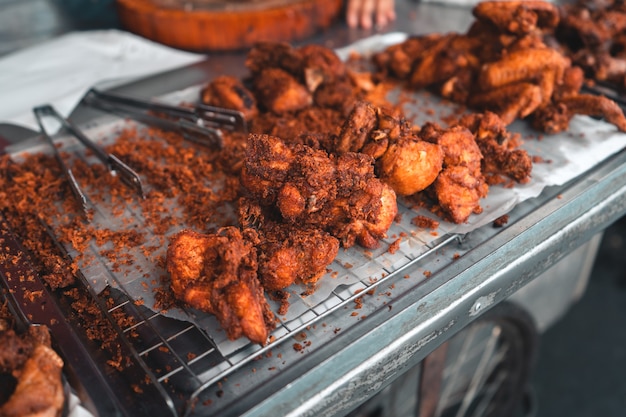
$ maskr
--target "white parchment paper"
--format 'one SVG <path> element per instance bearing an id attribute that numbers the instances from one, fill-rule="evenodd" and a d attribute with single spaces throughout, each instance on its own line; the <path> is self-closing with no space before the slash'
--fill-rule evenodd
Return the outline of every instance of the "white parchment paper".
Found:
<path id="1" fill-rule="evenodd" d="M 139 78 L 177 68 L 206 59 L 206 56 L 177 50 L 145 39 L 127 32 L 116 30 L 100 30 L 96 31 L 73 32 L 5 56 L 0 61 L 0 122 L 9 122 L 33 129 L 38 131 L 38 126 L 32 114 L 32 107 L 44 104 L 52 104 L 63 116 L 68 116 L 89 88 L 101 83 L 127 82 L 134 78 Z"/>

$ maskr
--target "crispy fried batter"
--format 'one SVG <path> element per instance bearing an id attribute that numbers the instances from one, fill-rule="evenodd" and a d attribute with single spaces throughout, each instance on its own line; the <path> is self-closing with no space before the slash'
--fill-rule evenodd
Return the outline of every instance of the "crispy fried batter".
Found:
<path id="1" fill-rule="evenodd" d="M 363 154 L 349 153 L 336 156 L 300 144 L 289 146 L 278 138 L 266 135 L 251 135 L 248 156 L 242 175 L 242 184 L 247 194 L 277 209 L 285 223 L 317 227 L 340 239 L 344 247 L 352 246 L 356 242 L 367 247 L 376 247 L 379 238 L 384 237 L 397 212 L 394 190 L 374 176 L 373 158 Z M 288 152 L 274 152 L 285 148 Z M 273 162 L 273 158 L 278 158 L 278 163 Z M 285 153 L 291 157 L 285 158 Z"/>
<path id="2" fill-rule="evenodd" d="M 502 182 L 502 176 L 510 178 L 519 183 L 527 183 L 530 179 L 532 168 L 532 160 L 525 150 L 517 149 L 519 141 L 509 132 L 506 128 L 504 121 L 495 114 L 490 112 L 479 114 L 475 113 L 464 116 L 458 121 L 459 125 L 466 127 L 475 135 L 475 140 L 478 145 L 483 156 L 482 163 L 482 172 L 490 186 Z"/>

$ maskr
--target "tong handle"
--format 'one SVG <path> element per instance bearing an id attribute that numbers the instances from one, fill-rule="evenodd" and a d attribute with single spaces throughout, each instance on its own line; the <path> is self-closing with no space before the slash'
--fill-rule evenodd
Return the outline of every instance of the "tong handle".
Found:
<path id="1" fill-rule="evenodd" d="M 108 164 L 108 154 L 101 148 L 84 135 L 82 132 L 66 119 L 62 116 L 50 105 L 42 105 L 34 109 L 35 114 L 39 114 L 41 116 L 48 116 L 57 120 L 62 126 L 65 129 L 79 140 L 82 144 L 90 149 L 95 154 L 98 159 L 105 164 Z"/>
<path id="2" fill-rule="evenodd" d="M 92 151 L 100 161 L 106 165 L 109 170 L 115 174 L 119 173 L 122 181 L 128 186 L 134 189 L 143 199 L 145 196 L 141 180 L 138 175 L 127 165 L 116 156 L 112 154 L 108 154 L 105 150 L 91 140 L 79 129 L 72 123 L 61 115 L 50 105 L 45 105 L 37 107 L 33 110 L 38 119 L 44 116 L 49 116 L 54 118 L 70 133 L 78 139 L 81 143 Z M 43 123 L 40 122 L 40 126 L 43 128 Z"/>
<path id="3" fill-rule="evenodd" d="M 234 131 L 247 132 L 247 123 L 242 113 L 238 111 L 224 108 L 211 106 L 204 104 L 198 104 L 194 113 L 206 124 L 212 124 L 217 127 L 224 127 Z"/>
<path id="4" fill-rule="evenodd" d="M 201 104 L 194 108 L 190 108 L 143 100 L 115 94 L 102 92 L 92 88 L 88 92 L 84 98 L 86 104 L 94 106 L 103 110 L 128 116 L 149 124 L 153 124 L 165 129 L 182 131 L 186 138 L 207 146 L 223 147 L 223 137 L 220 129 L 247 132 L 247 125 L 243 114 L 238 111 Z"/>
<path id="5" fill-rule="evenodd" d="M 88 217 L 89 208 L 86 196 L 80 187 L 71 169 L 63 160 L 52 138 L 47 131 L 42 121 L 42 117 L 48 115 L 51 110 L 54 111 L 49 105 L 36 107 L 33 111 L 43 137 L 53 150 L 53 154 L 58 163 L 61 167 L 68 182 L 71 190 L 76 199 L 80 204 L 84 215 Z"/>
<path id="6" fill-rule="evenodd" d="M 87 104 L 95 105 L 113 111 L 118 110 L 124 110 L 124 107 L 136 110 L 147 111 L 165 115 L 171 118 L 179 119 L 182 118 L 191 120 L 195 120 L 196 116 L 192 109 L 165 104 L 142 100 L 126 96 L 119 95 L 111 93 L 107 93 L 91 88 L 87 93 L 84 98 Z"/>

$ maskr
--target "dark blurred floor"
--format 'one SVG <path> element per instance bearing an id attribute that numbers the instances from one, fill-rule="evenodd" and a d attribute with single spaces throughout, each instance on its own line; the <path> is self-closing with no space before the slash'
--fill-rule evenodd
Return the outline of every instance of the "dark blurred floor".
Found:
<path id="1" fill-rule="evenodd" d="M 541 336 L 539 356 L 533 382 L 536 396 L 536 417 L 557 417 L 561 416 L 576 417 L 626 417 L 626 216 L 606 230 L 586 291 L 581 299 L 573 305 L 567 314 Z"/>

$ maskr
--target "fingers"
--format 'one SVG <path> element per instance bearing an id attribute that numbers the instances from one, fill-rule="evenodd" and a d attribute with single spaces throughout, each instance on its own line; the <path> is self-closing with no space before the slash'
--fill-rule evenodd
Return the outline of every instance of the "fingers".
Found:
<path id="1" fill-rule="evenodd" d="M 396 18 L 394 0 L 348 0 L 346 11 L 346 20 L 349 27 L 355 28 L 360 26 L 365 29 L 370 29 L 374 24 L 379 27 L 384 27 Z"/>

